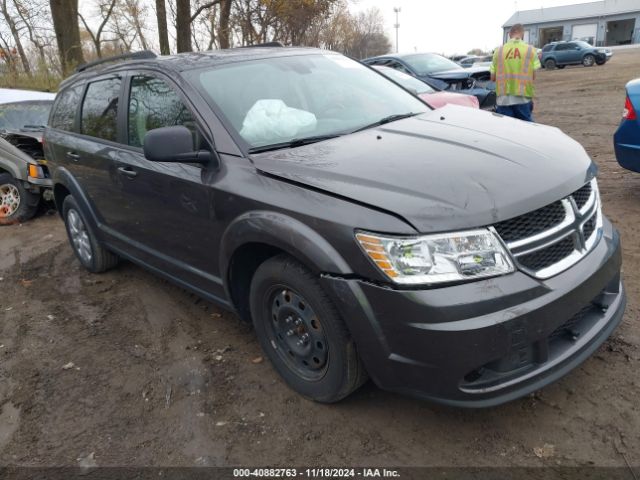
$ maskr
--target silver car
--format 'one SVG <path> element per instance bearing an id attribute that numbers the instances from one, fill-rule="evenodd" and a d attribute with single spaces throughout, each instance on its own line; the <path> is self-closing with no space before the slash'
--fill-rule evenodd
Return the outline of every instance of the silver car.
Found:
<path id="1" fill-rule="evenodd" d="M 51 198 L 51 182 L 43 153 L 42 136 L 53 102 L 54 94 L 10 89 L 0 89 L 0 223 L 24 222 L 34 216 L 42 197 Z"/>

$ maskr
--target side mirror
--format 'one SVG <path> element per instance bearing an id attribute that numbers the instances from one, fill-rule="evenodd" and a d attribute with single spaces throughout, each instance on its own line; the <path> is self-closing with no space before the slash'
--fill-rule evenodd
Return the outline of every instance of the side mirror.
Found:
<path id="1" fill-rule="evenodd" d="M 190 130 L 183 126 L 160 127 L 150 131 L 145 134 L 143 142 L 144 157 L 151 161 L 162 162 L 195 163 L 208 164 L 216 158 L 212 153 L 206 150 L 193 151 L 193 136 Z"/>

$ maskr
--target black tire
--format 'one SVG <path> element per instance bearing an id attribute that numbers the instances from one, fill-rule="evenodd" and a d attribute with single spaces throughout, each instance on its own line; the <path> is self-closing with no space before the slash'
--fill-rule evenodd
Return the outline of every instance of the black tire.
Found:
<path id="1" fill-rule="evenodd" d="M 590 67 L 594 65 L 595 63 L 595 56 L 591 54 L 588 54 L 583 57 L 582 64 L 586 67 Z"/>
<path id="2" fill-rule="evenodd" d="M 555 60 L 553 59 L 547 59 L 544 63 L 545 69 L 549 70 L 553 70 L 555 69 L 557 65 Z"/>
<path id="3" fill-rule="evenodd" d="M 16 180 L 10 173 L 2 173 L 0 176 L 0 224 L 7 224 L 20 223 L 29 220 L 36 214 L 40 201 L 41 196 L 28 191 L 23 185 L 22 181 Z"/>
<path id="4" fill-rule="evenodd" d="M 257 269 L 251 282 L 250 305 L 253 323 L 262 348 L 276 370 L 290 387 L 301 395 L 319 402 L 328 403 L 339 401 L 354 391 L 366 381 L 367 375 L 357 353 L 355 344 L 335 307 L 320 285 L 317 277 L 297 261 L 286 255 L 278 255 L 267 260 Z M 300 345 L 305 334 L 310 344 Z M 314 360 L 305 366 L 306 359 Z M 311 353 L 306 352 L 307 347 L 311 349 Z"/>
<path id="5" fill-rule="evenodd" d="M 564 69 L 566 65 L 556 65 L 556 68 L 560 69 Z"/>
<path id="6" fill-rule="evenodd" d="M 82 265 L 88 270 L 93 273 L 101 273 L 115 267 L 119 262 L 119 257 L 102 246 L 98 240 L 90 224 L 85 217 L 74 198 L 69 194 L 64 200 L 62 207 L 63 216 L 67 232 L 71 246 L 76 256 Z M 85 249 L 79 246 L 74 238 L 73 230 L 78 228 L 74 224 L 75 218 L 80 221 L 85 232 L 87 241 L 82 244 L 87 248 Z M 90 250 L 90 257 L 84 254 L 88 250 Z"/>
<path id="7" fill-rule="evenodd" d="M 605 64 L 606 62 L 606 60 L 604 60 L 596 59 L 596 65 L 601 66 Z"/>

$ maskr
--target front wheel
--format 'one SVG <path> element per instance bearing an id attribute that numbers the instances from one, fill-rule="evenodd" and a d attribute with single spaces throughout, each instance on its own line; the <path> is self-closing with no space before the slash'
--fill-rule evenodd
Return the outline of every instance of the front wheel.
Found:
<path id="1" fill-rule="evenodd" d="M 36 214 L 40 200 L 40 196 L 29 191 L 23 186 L 22 182 L 16 179 L 8 173 L 0 174 L 0 225 L 23 222 L 30 219 Z"/>
<path id="2" fill-rule="evenodd" d="M 593 55 L 589 54 L 588 54 L 583 58 L 583 62 L 582 62 L 585 67 L 590 67 L 594 65 L 595 63 L 595 58 Z"/>
<path id="3" fill-rule="evenodd" d="M 347 396 L 359 387 L 368 378 L 356 351 L 356 347 L 334 305 L 322 289 L 316 276 L 297 261 L 286 255 L 278 255 L 264 262 L 257 270 L 251 282 L 250 299 L 251 314 L 258 339 L 262 348 L 276 370 L 291 388 L 302 395 L 319 402 L 335 402 Z"/>

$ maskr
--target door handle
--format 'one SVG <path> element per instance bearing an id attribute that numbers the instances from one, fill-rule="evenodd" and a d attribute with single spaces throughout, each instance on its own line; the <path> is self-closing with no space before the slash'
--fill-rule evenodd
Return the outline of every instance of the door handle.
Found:
<path id="1" fill-rule="evenodd" d="M 76 153 L 72 151 L 68 151 L 66 154 L 67 157 L 75 161 L 78 161 L 80 157 L 79 154 Z"/>
<path id="2" fill-rule="evenodd" d="M 120 174 L 125 176 L 129 178 L 133 178 L 137 176 L 138 173 L 130 167 L 124 167 L 122 166 L 117 168 L 117 169 Z"/>

